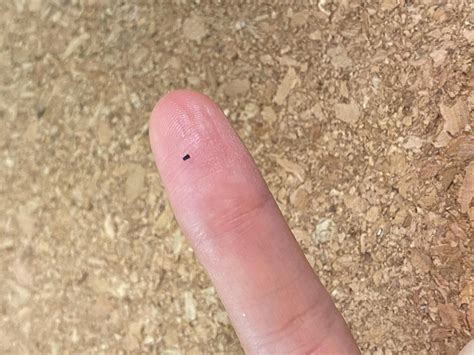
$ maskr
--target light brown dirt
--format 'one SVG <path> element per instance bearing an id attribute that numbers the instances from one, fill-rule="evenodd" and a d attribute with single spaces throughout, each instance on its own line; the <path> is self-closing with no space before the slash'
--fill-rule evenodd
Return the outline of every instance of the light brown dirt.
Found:
<path id="1" fill-rule="evenodd" d="M 234 1 L 211 4 L 205 1 L 2 0 L 0 6 L 0 353 L 61 353 L 129 351 L 156 351 L 163 354 L 240 353 L 238 342 L 214 290 L 174 221 L 152 160 L 147 137 L 147 119 L 155 101 L 170 89 L 187 87 L 206 93 L 219 103 L 254 156 L 311 264 L 322 278 L 351 327 L 364 354 L 456 353 L 474 334 L 474 138 L 473 134 L 474 82 L 474 3 L 460 0 L 312 1 L 281 5 Z"/>

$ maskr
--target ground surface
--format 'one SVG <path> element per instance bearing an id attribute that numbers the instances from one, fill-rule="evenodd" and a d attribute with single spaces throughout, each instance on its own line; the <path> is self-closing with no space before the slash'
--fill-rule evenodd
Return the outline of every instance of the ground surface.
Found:
<path id="1" fill-rule="evenodd" d="M 474 212 L 472 201 L 474 190 L 474 64 L 474 4 L 467 0 L 312 1 L 305 4 L 267 6 L 230 1 L 210 6 L 206 1 L 1 0 L 0 13 L 0 353 L 72 352 L 125 350 L 191 354 L 241 351 L 212 285 L 180 233 L 164 196 L 148 145 L 147 119 L 155 101 L 169 89 L 188 87 L 207 93 L 221 105 L 255 158 L 302 247 L 348 321 L 364 353 L 454 353 L 474 335 Z"/>

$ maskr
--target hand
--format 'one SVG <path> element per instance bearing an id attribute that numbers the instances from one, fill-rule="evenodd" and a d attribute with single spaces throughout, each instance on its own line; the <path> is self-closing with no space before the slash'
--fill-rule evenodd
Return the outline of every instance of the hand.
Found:
<path id="1" fill-rule="evenodd" d="M 200 261 L 206 269 L 222 300 L 245 351 L 249 353 L 310 353 L 353 354 L 359 352 L 350 332 L 341 315 L 305 258 L 252 159 L 220 109 L 207 96 L 183 90 L 169 93 L 159 101 L 152 113 L 150 123 L 150 140 L 156 163 L 177 220 Z"/>

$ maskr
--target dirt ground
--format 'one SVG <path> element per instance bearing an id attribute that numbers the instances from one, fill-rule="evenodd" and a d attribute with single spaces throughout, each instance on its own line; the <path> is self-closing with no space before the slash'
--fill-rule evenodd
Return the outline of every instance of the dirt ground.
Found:
<path id="1" fill-rule="evenodd" d="M 213 287 L 179 230 L 168 205 L 151 157 L 147 134 L 147 119 L 156 100 L 168 90 L 187 87 L 206 93 L 221 105 L 257 162 L 311 264 L 323 280 L 352 329 L 364 354 L 455 354 L 474 334 L 474 2 L 467 0 L 338 0 L 324 0 L 270 5 L 255 1 L 209 1 L 1 0 L 0 13 L 0 352 L 25 354 L 136 351 L 170 354 L 241 353 L 238 341 Z"/>

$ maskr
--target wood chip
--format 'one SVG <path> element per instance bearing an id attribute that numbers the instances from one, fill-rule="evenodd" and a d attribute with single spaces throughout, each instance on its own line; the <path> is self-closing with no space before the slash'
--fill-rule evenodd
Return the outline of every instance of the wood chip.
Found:
<path id="1" fill-rule="evenodd" d="M 420 138 L 415 136 L 409 136 L 406 142 L 403 146 L 406 149 L 412 150 L 416 152 L 419 152 L 423 144 L 423 139 Z"/>
<path id="2" fill-rule="evenodd" d="M 0 238 L 0 251 L 7 250 L 9 250 L 13 248 L 15 244 L 13 239 L 9 238 L 6 238 L 4 235 L 1 240 Z"/>
<path id="3" fill-rule="evenodd" d="M 411 253 L 411 257 L 410 261 L 414 268 L 424 273 L 427 273 L 432 269 L 433 265 L 431 258 L 426 254 L 422 251 L 418 249 L 413 249 Z"/>
<path id="4" fill-rule="evenodd" d="M 0 67 L 9 67 L 11 64 L 11 56 L 9 52 L 7 51 L 0 51 Z"/>
<path id="5" fill-rule="evenodd" d="M 240 95 L 244 95 L 249 91 L 250 87 L 250 82 L 247 78 L 243 78 L 241 79 L 236 79 L 232 80 L 225 85 L 224 88 L 224 92 L 227 96 L 231 97 L 235 97 Z"/>
<path id="6" fill-rule="evenodd" d="M 270 123 L 272 123 L 276 122 L 278 118 L 277 115 L 271 106 L 265 106 L 262 110 L 261 114 L 264 120 Z"/>
<path id="7" fill-rule="evenodd" d="M 115 311 L 114 310 L 114 306 L 105 291 L 95 297 L 95 301 L 92 305 L 91 309 L 91 313 L 93 314 L 95 320 L 99 321 L 104 321 L 109 317 L 111 316 L 111 312 Z"/>
<path id="8" fill-rule="evenodd" d="M 99 143 L 103 145 L 107 145 L 111 141 L 112 135 L 112 131 L 109 125 L 106 121 L 101 121 L 98 127 L 97 132 Z"/>
<path id="9" fill-rule="evenodd" d="M 272 56 L 268 54 L 265 54 L 261 55 L 260 58 L 259 58 L 261 62 L 267 65 L 273 65 L 274 63 Z"/>
<path id="10" fill-rule="evenodd" d="M 285 102 L 288 96 L 291 91 L 300 81 L 300 80 L 294 68 L 290 67 L 287 72 L 285 76 L 278 87 L 277 91 L 273 99 L 276 104 L 281 105 Z"/>
<path id="11" fill-rule="evenodd" d="M 332 266 L 334 270 L 334 271 L 339 272 L 352 266 L 354 262 L 352 255 L 348 254 L 339 257 L 333 262 Z"/>
<path id="12" fill-rule="evenodd" d="M 144 189 L 145 175 L 146 171 L 141 165 L 131 164 L 128 168 L 128 175 L 126 183 L 126 195 L 129 200 L 134 200 L 141 195 Z"/>
<path id="13" fill-rule="evenodd" d="M 350 208 L 353 212 L 354 213 L 365 213 L 368 207 L 368 204 L 366 200 L 358 195 L 344 194 L 343 197 L 343 201 L 347 208 Z"/>
<path id="14" fill-rule="evenodd" d="M 391 11 L 393 10 L 399 5 L 398 0 L 383 0 L 381 3 L 381 10 L 384 11 Z"/>
<path id="15" fill-rule="evenodd" d="M 28 7 L 29 11 L 33 12 L 37 12 L 41 10 L 42 2 L 42 0 L 29 0 Z"/>
<path id="16" fill-rule="evenodd" d="M 441 114 L 445 121 L 444 130 L 453 135 L 455 135 L 462 131 L 469 121 L 469 109 L 466 103 L 463 99 L 459 99 L 454 106 L 450 107 L 443 104 L 440 105 L 440 110 Z"/>
<path id="17" fill-rule="evenodd" d="M 345 48 L 338 46 L 340 47 L 335 47 L 328 49 L 327 53 L 331 60 L 332 65 L 337 69 L 342 68 L 346 68 L 352 65 L 353 63 L 347 52 Z"/>
<path id="18" fill-rule="evenodd" d="M 84 33 L 79 36 L 71 40 L 68 45 L 62 56 L 63 60 L 69 57 L 70 56 L 90 39 L 90 35 L 88 33 Z"/>
<path id="19" fill-rule="evenodd" d="M 455 155 L 459 159 L 463 161 L 468 161 L 474 158 L 474 136 L 462 136 L 458 138 L 453 140 L 449 144 L 447 151 L 449 155 Z"/>
<path id="20" fill-rule="evenodd" d="M 295 237 L 298 242 L 303 244 L 307 246 L 311 244 L 311 236 L 305 229 L 297 228 L 292 228 L 292 231 Z"/>
<path id="21" fill-rule="evenodd" d="M 23 136 L 23 138 L 27 141 L 31 142 L 35 140 L 37 138 L 38 134 L 38 122 L 36 121 L 32 121 L 28 126 Z"/>
<path id="22" fill-rule="evenodd" d="M 99 277 L 95 275 L 89 275 L 87 279 L 87 284 L 95 293 L 100 294 L 109 293 L 112 287 L 111 286 L 104 278 Z"/>
<path id="23" fill-rule="evenodd" d="M 128 293 L 129 289 L 129 285 L 117 278 L 109 279 L 102 277 L 94 275 L 89 275 L 87 279 L 87 284 L 94 293 L 101 294 L 109 294 L 115 298 L 122 299 L 126 297 Z"/>
<path id="24" fill-rule="evenodd" d="M 219 321 L 219 323 L 227 326 L 231 324 L 230 321 L 228 314 L 224 311 L 221 311 L 217 313 L 214 318 L 215 318 L 218 323 Z"/>
<path id="25" fill-rule="evenodd" d="M 438 201 L 437 190 L 433 187 L 429 187 L 424 193 L 418 200 L 418 205 L 425 209 L 429 209 L 435 205 Z"/>
<path id="26" fill-rule="evenodd" d="M 461 207 L 461 211 L 464 213 L 468 212 L 472 201 L 474 198 L 474 161 L 468 165 L 466 169 L 466 173 L 464 178 L 463 183 L 459 191 L 458 197 L 458 201 Z"/>
<path id="27" fill-rule="evenodd" d="M 170 203 L 166 203 L 163 211 L 160 215 L 156 221 L 155 226 L 158 229 L 162 229 L 166 228 L 171 224 L 174 219 L 174 215 L 169 204 Z"/>
<path id="28" fill-rule="evenodd" d="M 442 167 L 437 163 L 435 162 L 426 162 L 428 163 L 424 164 L 420 170 L 419 177 L 422 179 L 430 179 L 434 177 L 438 174 Z"/>
<path id="29" fill-rule="evenodd" d="M 183 33 L 185 38 L 201 43 L 202 39 L 209 33 L 204 22 L 203 18 L 195 14 L 185 20 L 183 24 Z"/>
<path id="30" fill-rule="evenodd" d="M 315 243 L 317 245 L 333 240 L 337 237 L 337 233 L 338 231 L 337 226 L 333 220 L 325 218 L 319 220 L 318 224 L 317 224 L 312 236 Z"/>
<path id="31" fill-rule="evenodd" d="M 116 232 L 115 224 L 114 223 L 111 215 L 109 214 L 108 214 L 105 219 L 104 224 L 104 229 L 106 234 L 110 239 L 114 239 Z"/>
<path id="32" fill-rule="evenodd" d="M 443 324 L 443 325 L 454 328 L 454 329 L 459 330 L 461 329 L 461 314 L 454 305 L 450 304 L 438 304 L 438 307 L 437 305 L 439 315 Z"/>
<path id="33" fill-rule="evenodd" d="M 184 302 L 185 316 L 186 320 L 191 321 L 195 320 L 196 318 L 196 302 L 194 299 L 193 295 L 190 291 L 186 291 L 185 293 L 184 291 Z"/>
<path id="34" fill-rule="evenodd" d="M 10 350 L 14 349 L 14 343 L 15 337 L 11 334 L 12 330 L 4 329 L 0 329 L 0 350 L 5 353 L 9 353 L 13 352 Z"/>
<path id="35" fill-rule="evenodd" d="M 446 50 L 442 49 L 437 49 L 430 53 L 430 57 L 432 58 L 434 63 L 434 67 L 438 67 L 440 66 L 445 62 L 446 58 L 448 52 Z"/>
<path id="36" fill-rule="evenodd" d="M 353 125 L 358 121 L 360 117 L 360 113 L 358 105 L 354 102 L 349 103 L 351 104 L 338 103 L 334 106 L 335 114 L 337 119 L 343 122 Z"/>
<path id="37" fill-rule="evenodd" d="M 33 214 L 25 208 L 21 208 L 19 212 L 17 213 L 16 218 L 20 227 L 21 231 L 23 232 L 25 236 L 29 237 L 33 236 L 36 230 L 36 220 Z"/>
<path id="38" fill-rule="evenodd" d="M 464 286 L 460 292 L 459 297 L 461 303 L 465 304 L 469 304 L 470 302 L 474 302 L 474 278 L 473 280 L 469 280 Z"/>
<path id="39" fill-rule="evenodd" d="M 455 136 L 459 134 L 469 122 L 469 109 L 466 103 L 463 99 L 459 99 L 452 107 L 442 104 L 439 105 L 440 112 L 444 120 L 443 127 L 436 140 L 435 145 L 437 147 L 443 147 L 447 145 L 453 136 Z"/>
<path id="40" fill-rule="evenodd" d="M 313 105 L 309 110 L 312 115 L 319 120 L 322 121 L 326 120 L 327 118 L 324 112 L 320 103 L 317 103 Z"/>
<path id="41" fill-rule="evenodd" d="M 292 162 L 285 158 L 277 157 L 276 162 L 286 171 L 296 176 L 300 181 L 300 182 L 304 182 L 305 176 L 305 172 L 304 168 L 293 162 Z"/>
<path id="42" fill-rule="evenodd" d="M 464 29 L 462 33 L 463 35 L 470 44 L 474 43 L 474 30 L 472 30 Z"/>
<path id="43" fill-rule="evenodd" d="M 310 200 L 310 196 L 305 186 L 301 184 L 290 196 L 290 202 L 294 205 L 296 209 L 301 211 L 308 207 L 309 205 Z"/>
<path id="44" fill-rule="evenodd" d="M 437 329 L 433 329 L 431 333 L 431 338 L 436 341 L 438 341 L 443 340 L 447 338 L 452 337 L 453 333 L 453 330 L 444 328 L 435 328 Z"/>
<path id="45" fill-rule="evenodd" d="M 138 350 L 140 345 L 139 344 L 138 340 L 132 334 L 128 333 L 124 336 L 123 342 L 125 349 L 132 352 Z"/>
<path id="46" fill-rule="evenodd" d="M 392 218 L 392 223 L 396 225 L 403 225 L 403 224 L 408 216 L 409 216 L 409 213 L 407 209 L 400 209 L 395 215 L 393 219 Z"/>
<path id="47" fill-rule="evenodd" d="M 373 206 L 368 209 L 368 210 L 365 217 L 366 219 L 369 223 L 373 223 L 377 221 L 379 219 L 380 215 L 380 211 L 379 207 L 375 206 Z"/>
<path id="48" fill-rule="evenodd" d="M 296 27 L 299 27 L 305 25 L 308 21 L 310 14 L 311 13 L 307 10 L 304 10 L 293 14 L 291 18 L 291 24 Z"/>
<path id="49" fill-rule="evenodd" d="M 296 67 L 300 66 L 300 63 L 296 60 L 286 55 L 278 58 L 278 63 L 282 66 L 287 66 L 292 67 L 290 66 Z"/>
<path id="50" fill-rule="evenodd" d="M 322 37 L 321 31 L 317 30 L 309 34 L 309 39 L 313 41 L 319 41 L 323 38 Z"/>
<path id="51" fill-rule="evenodd" d="M 15 261 L 12 266 L 12 270 L 18 283 L 23 286 L 28 287 L 32 286 L 33 282 L 33 276 L 31 270 L 23 260 L 17 259 Z"/>
<path id="52" fill-rule="evenodd" d="M 453 166 L 455 167 L 450 167 L 443 170 L 440 175 L 440 181 L 442 186 L 445 191 L 450 187 L 454 179 L 458 172 L 458 167 Z"/>
<path id="53" fill-rule="evenodd" d="M 387 169 L 383 169 L 394 175 L 400 175 L 404 173 L 408 168 L 409 166 L 406 155 L 401 151 L 398 149 L 393 149 L 389 154 L 388 165 Z"/>
<path id="54" fill-rule="evenodd" d="M 467 311 L 467 321 L 471 332 L 474 332 L 474 301 L 472 301 L 469 306 L 468 310 Z M 472 340 L 471 343 L 471 350 L 472 350 L 471 354 L 474 354 L 474 340 Z"/>

